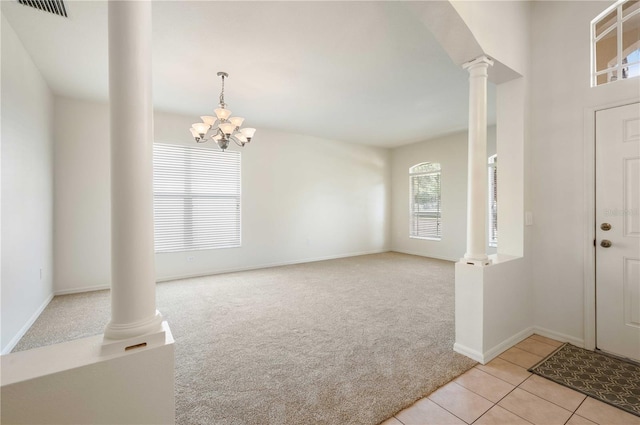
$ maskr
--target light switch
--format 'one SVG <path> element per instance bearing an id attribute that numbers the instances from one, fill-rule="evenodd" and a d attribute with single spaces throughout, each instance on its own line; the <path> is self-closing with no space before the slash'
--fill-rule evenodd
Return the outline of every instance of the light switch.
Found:
<path id="1" fill-rule="evenodd" d="M 525 225 L 528 226 L 532 226 L 533 224 L 533 216 L 532 212 L 527 211 L 526 213 L 525 211 Z"/>

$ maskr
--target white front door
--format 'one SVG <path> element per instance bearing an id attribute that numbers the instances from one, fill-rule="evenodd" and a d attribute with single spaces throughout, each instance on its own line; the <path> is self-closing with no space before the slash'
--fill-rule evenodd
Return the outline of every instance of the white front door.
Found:
<path id="1" fill-rule="evenodd" d="M 596 115 L 596 263 L 596 312 L 597 348 L 616 355 L 640 361 L 640 102 L 630 105 L 598 111 Z"/>

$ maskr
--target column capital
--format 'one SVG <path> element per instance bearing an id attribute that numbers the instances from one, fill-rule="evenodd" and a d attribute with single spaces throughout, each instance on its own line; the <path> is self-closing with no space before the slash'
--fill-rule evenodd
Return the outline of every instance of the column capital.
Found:
<path id="1" fill-rule="evenodd" d="M 480 65 L 486 68 L 490 67 L 488 66 L 493 66 L 494 62 L 490 57 L 484 55 L 477 58 L 467 62 L 462 65 L 463 69 L 470 70 Z"/>

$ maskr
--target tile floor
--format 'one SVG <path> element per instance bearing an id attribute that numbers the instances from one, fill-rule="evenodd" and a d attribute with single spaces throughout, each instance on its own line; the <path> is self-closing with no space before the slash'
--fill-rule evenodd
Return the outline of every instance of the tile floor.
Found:
<path id="1" fill-rule="evenodd" d="M 537 335 L 534 335 L 516 345 L 485 365 L 478 365 L 456 379 L 382 423 L 381 425 L 437 425 L 454 424 L 494 425 L 504 424 L 577 425 L 617 425 L 640 425 L 640 418 L 580 393 L 528 372 L 529 368 L 560 346 L 560 342 Z"/>

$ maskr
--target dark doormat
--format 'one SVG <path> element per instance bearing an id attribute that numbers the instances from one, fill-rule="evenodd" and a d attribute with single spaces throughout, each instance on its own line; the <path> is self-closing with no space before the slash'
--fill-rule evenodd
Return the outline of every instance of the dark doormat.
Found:
<path id="1" fill-rule="evenodd" d="M 529 371 L 560 384 L 638 416 L 640 416 L 640 366 L 592 351 L 586 350 L 569 344 L 565 344 L 533 367 Z"/>

